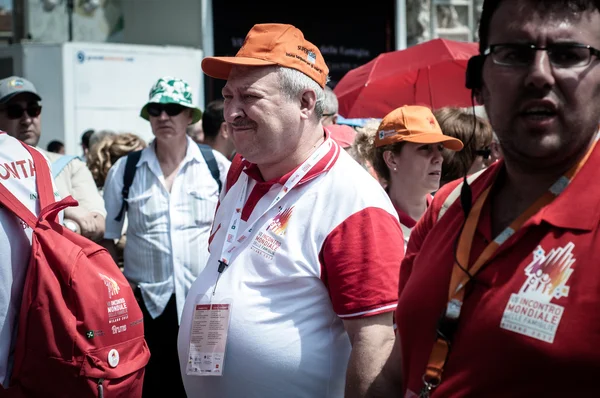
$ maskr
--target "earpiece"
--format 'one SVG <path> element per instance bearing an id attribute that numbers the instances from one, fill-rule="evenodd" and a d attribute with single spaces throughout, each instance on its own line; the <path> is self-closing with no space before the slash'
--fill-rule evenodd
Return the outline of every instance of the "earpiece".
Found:
<path id="1" fill-rule="evenodd" d="M 478 89 L 482 88 L 482 73 L 483 63 L 485 59 L 483 55 L 477 55 L 470 58 L 467 65 L 465 87 L 471 90 Z"/>

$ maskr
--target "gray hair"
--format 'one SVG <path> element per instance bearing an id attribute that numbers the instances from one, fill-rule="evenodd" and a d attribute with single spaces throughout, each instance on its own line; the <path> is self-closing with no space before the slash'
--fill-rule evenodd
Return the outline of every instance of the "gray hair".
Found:
<path id="1" fill-rule="evenodd" d="M 329 86 L 325 86 L 324 93 L 325 94 L 324 101 L 324 114 L 328 114 L 333 115 L 338 113 L 339 109 L 339 105 L 337 96 Z"/>
<path id="2" fill-rule="evenodd" d="M 308 89 L 314 91 L 316 95 L 315 114 L 317 120 L 320 120 L 324 112 L 325 102 L 325 91 L 318 83 L 304 73 L 291 68 L 277 66 L 276 70 L 280 78 L 281 87 L 285 95 L 290 99 L 295 99 L 304 90 Z"/>

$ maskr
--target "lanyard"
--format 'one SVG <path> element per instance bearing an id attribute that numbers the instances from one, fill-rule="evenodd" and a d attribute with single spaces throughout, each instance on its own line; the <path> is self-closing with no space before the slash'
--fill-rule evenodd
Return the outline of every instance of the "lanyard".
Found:
<path id="1" fill-rule="evenodd" d="M 582 159 L 560 178 L 526 210 L 520 215 L 491 242 L 487 246 L 473 264 L 469 267 L 472 244 L 483 206 L 491 190 L 493 184 L 484 191 L 477 199 L 466 220 L 459 238 L 456 253 L 456 260 L 453 267 L 448 295 L 448 301 L 446 311 L 440 322 L 437 332 L 438 337 L 433 347 L 423 378 L 424 386 L 420 396 L 427 397 L 431 391 L 439 385 L 444 366 L 449 353 L 451 336 L 456 329 L 464 298 L 465 287 L 472 278 L 493 256 L 504 243 L 518 231 L 525 223 L 529 219 L 541 209 L 551 203 L 559 194 L 563 192 L 590 156 L 596 144 L 596 139 Z"/>
<path id="2" fill-rule="evenodd" d="M 283 185 L 279 192 L 273 200 L 260 216 L 256 218 L 254 222 L 248 226 L 244 232 L 240 234 L 239 231 L 243 207 L 246 200 L 246 195 L 248 184 L 248 175 L 245 173 L 241 173 L 241 186 L 240 193 L 236 201 L 235 210 L 232 214 L 221 253 L 219 263 L 217 279 L 213 292 L 214 295 L 219 278 L 221 274 L 230 263 L 233 254 L 250 235 L 256 223 L 285 197 L 302 179 L 330 150 L 334 142 L 329 137 L 324 143 L 317 148 L 310 157 L 303 162 Z"/>

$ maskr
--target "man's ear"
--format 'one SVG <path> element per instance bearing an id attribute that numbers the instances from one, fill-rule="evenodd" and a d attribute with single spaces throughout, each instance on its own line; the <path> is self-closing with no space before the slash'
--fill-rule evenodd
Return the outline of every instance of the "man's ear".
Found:
<path id="1" fill-rule="evenodd" d="M 219 129 L 219 135 L 221 135 L 224 139 L 228 140 L 230 135 L 227 128 L 227 124 L 226 122 L 222 122 Z"/>
<path id="2" fill-rule="evenodd" d="M 309 117 L 314 111 L 316 104 L 316 93 L 312 90 L 308 89 L 303 91 L 300 97 L 300 109 L 303 117 L 308 119 Z"/>

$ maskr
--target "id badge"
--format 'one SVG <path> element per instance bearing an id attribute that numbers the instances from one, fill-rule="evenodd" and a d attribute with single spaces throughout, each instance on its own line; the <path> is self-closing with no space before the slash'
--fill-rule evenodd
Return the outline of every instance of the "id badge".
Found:
<path id="1" fill-rule="evenodd" d="M 224 364 L 228 331 L 231 317 L 232 303 L 232 299 L 225 299 L 218 302 L 211 302 L 207 295 L 196 301 L 193 315 L 190 336 L 190 343 L 186 370 L 186 374 L 190 376 L 222 376 L 224 369 Z"/>

